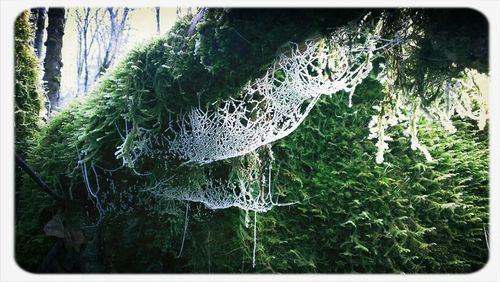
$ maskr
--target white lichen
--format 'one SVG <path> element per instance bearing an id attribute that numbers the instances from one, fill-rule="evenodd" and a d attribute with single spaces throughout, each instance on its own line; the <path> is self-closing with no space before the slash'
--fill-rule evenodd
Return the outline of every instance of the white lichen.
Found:
<path id="1" fill-rule="evenodd" d="M 264 145 L 283 138 L 295 130 L 306 117 L 322 95 L 330 95 L 343 91 L 349 94 L 350 102 L 355 89 L 368 75 L 372 69 L 373 53 L 380 48 L 379 43 L 390 44 L 381 40 L 379 35 L 382 25 L 381 19 L 373 32 L 359 37 L 351 34 L 349 29 L 339 30 L 335 35 L 325 39 L 306 42 L 302 45 L 291 43 L 289 52 L 283 52 L 267 71 L 266 75 L 248 83 L 238 95 L 221 103 L 217 102 L 205 108 L 194 107 L 186 113 L 177 115 L 176 120 L 170 128 L 169 153 L 191 164 L 205 164 L 224 159 L 245 155 Z"/>

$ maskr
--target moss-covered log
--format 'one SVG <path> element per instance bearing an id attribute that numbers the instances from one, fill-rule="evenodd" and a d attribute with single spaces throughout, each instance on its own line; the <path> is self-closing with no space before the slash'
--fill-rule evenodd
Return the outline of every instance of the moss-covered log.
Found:
<path id="1" fill-rule="evenodd" d="M 376 165 L 373 159 L 376 149 L 373 143 L 365 138 L 368 134 L 367 123 L 375 111 L 371 106 L 381 98 L 381 86 L 375 81 L 365 81 L 353 97 L 353 107 L 349 109 L 346 97 L 340 95 L 325 99 L 317 105 L 299 129 L 273 146 L 276 162 L 274 171 L 273 188 L 280 197 L 280 202 L 298 202 L 288 207 L 277 207 L 267 213 L 257 215 L 257 242 L 256 267 L 252 268 L 253 227 L 244 227 L 244 212 L 235 210 L 217 211 L 208 215 L 193 213 L 182 258 L 175 260 L 164 258 L 161 271 L 176 272 L 192 272 L 333 273 L 469 273 L 480 269 L 488 260 L 488 173 L 488 132 L 478 131 L 468 122 L 456 121 L 458 132 L 451 136 L 437 124 L 428 124 L 422 138 L 430 143 L 430 150 L 436 160 L 428 163 L 423 156 L 415 156 L 405 138 L 395 139 L 383 165 Z M 171 238 L 163 231 L 150 236 L 154 242 L 163 236 Z M 139 255 L 142 244 L 131 250 L 131 256 Z M 119 262 L 140 271 L 137 266 L 131 266 L 123 256 Z M 180 244 L 180 234 L 173 239 Z M 141 232 L 137 226 L 133 233 Z"/>
<path id="2" fill-rule="evenodd" d="M 51 186 L 65 196 L 63 203 L 55 203 L 27 187 L 18 187 L 21 198 L 17 234 L 17 259 L 27 270 L 35 270 L 52 243 L 41 231 L 59 209 L 58 218 L 64 218 L 64 230 L 72 234 L 83 234 L 86 241 L 82 249 L 72 238 L 64 255 L 70 263 L 61 269 L 48 267 L 45 271 L 124 272 L 393 272 L 469 272 L 483 265 L 487 256 L 483 233 L 487 228 L 487 143 L 485 136 L 461 132 L 450 138 L 429 124 L 430 132 L 424 132 L 437 162 L 428 164 L 411 154 L 404 140 L 398 140 L 384 166 L 375 166 L 372 156 L 375 152 L 372 143 L 365 140 L 369 116 L 380 86 L 372 81 L 356 92 L 355 108 L 348 109 L 340 96 L 320 103 L 307 122 L 292 136 L 275 144 L 278 166 L 274 187 L 284 199 L 300 204 L 274 209 L 270 214 L 258 215 L 257 268 L 251 268 L 252 247 L 251 230 L 244 227 L 244 212 L 233 209 L 213 212 L 197 204 L 191 204 L 185 245 L 182 255 L 178 258 L 184 227 L 183 204 L 149 206 L 141 201 L 141 189 L 167 173 L 180 175 L 179 180 L 196 186 L 200 174 L 209 169 L 226 176 L 232 160 L 225 160 L 207 167 L 179 166 L 181 161 L 169 156 L 165 144 L 154 144 L 159 153 L 133 163 L 134 143 L 138 142 L 141 130 L 162 135 L 169 126 L 171 114 L 226 99 L 238 93 L 246 82 L 262 75 L 285 44 L 290 41 L 300 42 L 309 37 L 320 35 L 363 15 L 365 10 L 279 10 L 209 9 L 190 34 L 191 18 L 181 18 L 167 35 L 130 52 L 124 61 L 111 71 L 88 98 L 74 104 L 54 117 L 38 137 L 36 147 L 31 151 L 29 162 Z M 105 207 L 101 201 L 109 201 L 114 205 Z M 468 123 L 458 123 L 465 129 Z"/>

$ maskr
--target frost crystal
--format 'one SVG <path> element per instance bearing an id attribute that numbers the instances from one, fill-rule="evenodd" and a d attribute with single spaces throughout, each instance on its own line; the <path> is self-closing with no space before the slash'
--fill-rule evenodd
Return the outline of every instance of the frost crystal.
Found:
<path id="1" fill-rule="evenodd" d="M 272 152 L 270 146 L 264 146 L 263 148 L 252 152 L 238 159 L 238 163 L 233 165 L 227 180 L 217 179 L 210 172 L 206 177 L 204 182 L 196 187 L 182 186 L 176 186 L 171 180 L 165 180 L 157 181 L 152 185 L 141 190 L 148 191 L 158 199 L 169 200 L 175 200 L 195 202 L 204 204 L 209 209 L 224 209 L 232 207 L 236 207 L 246 211 L 246 225 L 250 221 L 248 212 L 251 211 L 262 213 L 267 212 L 275 206 L 281 206 L 290 205 L 290 203 L 278 203 L 277 199 L 273 199 L 271 180 L 272 160 L 273 162 Z"/>
<path id="2" fill-rule="evenodd" d="M 200 107 L 193 108 L 186 113 L 179 115 L 170 127 L 171 135 L 169 151 L 172 155 L 183 159 L 188 163 L 205 164 L 220 160 L 244 155 L 264 145 L 285 137 L 297 128 L 317 102 L 321 95 L 330 95 L 342 91 L 352 94 L 354 90 L 371 71 L 374 54 L 380 41 L 379 35 L 382 25 L 381 19 L 375 29 L 374 33 L 361 36 L 351 34 L 347 29 L 336 32 L 334 36 L 317 41 L 308 41 L 301 45 L 291 43 L 290 52 L 281 54 L 264 76 L 248 83 L 237 97 L 221 102 L 217 102 L 204 109 Z"/>

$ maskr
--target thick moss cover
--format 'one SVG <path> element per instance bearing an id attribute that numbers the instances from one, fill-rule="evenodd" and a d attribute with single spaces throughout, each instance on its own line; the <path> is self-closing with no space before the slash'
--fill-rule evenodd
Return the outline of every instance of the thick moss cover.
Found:
<path id="1" fill-rule="evenodd" d="M 181 161 L 163 156 L 148 157 L 135 164 L 134 168 L 125 165 L 111 175 L 107 173 L 132 159 L 133 145 L 141 127 L 161 134 L 168 126 L 170 113 L 226 98 L 236 93 L 247 81 L 261 75 L 285 42 L 302 40 L 364 14 L 347 10 L 224 10 L 210 9 L 193 34 L 188 34 L 190 18 L 180 20 L 167 36 L 135 50 L 105 78 L 88 99 L 74 104 L 53 118 L 37 137 L 37 142 L 28 160 L 47 182 L 64 197 L 63 201 L 53 201 L 29 184 L 18 188 L 20 199 L 16 230 L 16 258 L 24 269 L 36 271 L 56 239 L 43 235 L 42 227 L 57 213 L 62 214 L 68 230 L 80 229 L 86 238 L 82 248 L 67 247 L 59 259 L 66 258 L 63 268 L 48 268 L 48 271 L 119 272 L 469 272 L 479 269 L 488 260 L 485 233 L 488 229 L 488 154 L 486 133 L 475 132 L 467 122 L 457 121 L 458 132 L 451 136 L 429 123 L 419 139 L 430 145 L 435 162 L 427 162 L 411 151 L 406 139 L 395 140 L 384 164 L 375 165 L 375 148 L 371 140 L 366 140 L 370 116 L 376 113 L 371 108 L 380 98 L 380 86 L 375 81 L 367 81 L 355 93 L 352 109 L 347 107 L 347 98 L 340 94 L 322 100 L 296 132 L 274 144 L 275 158 L 273 188 L 280 197 L 280 202 L 299 202 L 287 207 L 277 207 L 265 214 L 257 214 L 257 238 L 256 267 L 252 268 L 253 226 L 244 227 L 244 212 L 236 209 L 211 211 L 198 204 L 189 204 L 188 225 L 183 250 L 179 258 L 184 226 L 183 203 L 179 203 L 180 214 L 162 214 L 162 205 L 153 209 L 140 205 L 138 199 L 124 201 L 134 207 L 133 211 L 110 214 L 96 224 L 99 215 L 89 201 L 79 164 L 96 164 L 103 191 L 112 189 L 104 179 L 113 178 L 119 189 L 144 184 L 168 170 L 184 171 L 186 181 L 193 181 L 198 169 L 176 168 Z M 134 173 L 133 169 L 154 175 L 146 176 Z M 120 136 L 128 130 L 127 137 Z"/>
<path id="2" fill-rule="evenodd" d="M 32 28 L 29 19 L 30 15 L 29 11 L 24 11 L 17 19 L 15 23 L 15 118 L 15 128 L 16 148 L 17 152 L 24 156 L 30 142 L 31 142 L 40 122 L 39 115 L 42 105 L 42 91 L 40 79 L 40 71 L 38 62 L 32 46 L 31 46 L 33 39 Z"/>
<path id="3" fill-rule="evenodd" d="M 262 74 L 275 57 L 280 48 L 291 40 L 299 42 L 310 36 L 324 32 L 329 28 L 344 24 L 357 15 L 343 10 L 234 10 L 210 9 L 191 35 L 187 32 L 191 24 L 191 17 L 181 18 L 168 34 L 130 52 L 127 56 L 101 83 L 85 101 L 75 102 L 52 119 L 37 137 L 37 141 L 29 156 L 28 161 L 47 183 L 65 198 L 63 202 L 53 202 L 29 183 L 18 188 L 20 196 L 18 215 L 16 253 L 19 263 L 27 269 L 34 271 L 51 244 L 42 232 L 42 228 L 57 210 L 72 214 L 65 217 L 74 218 L 79 214 L 93 213 L 84 225 L 93 225 L 99 215 L 90 207 L 81 171 L 77 166 L 82 163 L 91 163 L 99 165 L 98 172 L 104 175 L 104 168 L 113 169 L 132 159 L 133 144 L 137 138 L 139 127 L 150 129 L 161 135 L 168 126 L 170 113 L 186 109 L 194 105 L 204 104 L 226 98 L 238 92 L 246 82 Z M 180 161 L 157 156 L 145 159 L 135 165 L 134 169 L 139 172 L 150 171 L 155 175 L 163 176 L 165 169 L 174 169 Z M 149 181 L 144 177 L 140 177 L 128 167 L 115 172 L 113 177 L 120 180 L 122 186 L 128 187 Z M 185 172 L 187 181 L 199 174 L 199 170 L 195 168 Z M 130 131 L 124 141 L 121 136 L 129 127 Z M 123 148 L 117 157 L 115 153 L 122 144 Z M 36 240 L 39 245 L 27 243 Z"/>
<path id="4" fill-rule="evenodd" d="M 480 269 L 488 260 L 488 250 L 485 234 L 488 230 L 488 132 L 477 132 L 469 122 L 455 121 L 459 131 L 451 136 L 436 124 L 421 124 L 428 130 L 420 132 L 435 160 L 430 163 L 410 149 L 409 141 L 404 138 L 394 141 L 384 163 L 378 166 L 374 159 L 376 149 L 371 140 L 367 140 L 369 116 L 376 113 L 371 107 L 380 99 L 380 87 L 377 82 L 366 81 L 357 91 L 353 99 L 353 107 L 349 109 L 347 96 L 343 95 L 323 99 L 294 133 L 276 143 L 273 148 L 277 162 L 274 171 L 273 188 L 280 196 L 280 202 L 299 202 L 287 207 L 277 207 L 267 213 L 257 215 L 257 242 L 256 267 L 252 269 L 253 227 L 244 227 L 244 212 L 235 209 L 211 212 L 192 212 L 182 258 L 174 260 L 164 258 L 162 271 L 187 272 L 261 272 L 299 273 L 306 272 L 331 273 L 469 273 Z M 180 232 L 174 239 L 179 245 L 181 236 Z M 120 261 L 129 262 L 123 256 Z M 190 205 L 194 211 L 197 205 Z"/>
<path id="5" fill-rule="evenodd" d="M 29 11 L 25 11 L 15 20 L 15 40 L 14 44 L 15 50 L 15 106 L 14 110 L 15 124 L 15 150 L 18 155 L 22 157 L 26 157 L 29 149 L 33 144 L 36 133 L 40 125 L 40 113 L 42 106 L 42 89 L 40 79 L 40 73 L 39 64 L 33 48 L 31 45 L 33 40 L 32 28 L 29 19 L 30 15 Z M 25 197 L 19 195 L 21 187 L 28 183 L 24 178 L 24 174 L 20 169 L 16 167 L 15 172 L 16 194 L 16 212 L 18 215 L 25 212 L 29 213 L 31 218 L 36 212 L 36 210 L 32 210 L 23 204 L 21 198 Z M 24 231 L 26 230 L 16 228 L 17 237 L 16 242 L 27 240 L 31 236 Z M 36 228 L 40 225 L 31 221 L 22 223 L 30 229 Z M 45 196 L 41 194 L 35 201 L 44 206 Z M 20 222 L 27 219 L 22 217 L 16 217 L 16 226 L 19 226 Z M 33 242 L 32 248 L 36 249 L 37 240 Z M 33 188 L 28 188 L 27 194 L 32 192 L 28 192 Z M 20 249 L 16 248 L 16 252 Z"/>

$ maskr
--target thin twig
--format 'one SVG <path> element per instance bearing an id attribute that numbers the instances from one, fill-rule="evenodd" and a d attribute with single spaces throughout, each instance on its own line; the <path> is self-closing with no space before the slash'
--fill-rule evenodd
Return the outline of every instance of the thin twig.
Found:
<path id="1" fill-rule="evenodd" d="M 53 197 L 57 200 L 62 200 L 62 197 L 49 188 L 49 187 L 41 178 L 28 164 L 18 153 L 15 154 L 16 162 L 35 182 L 43 191 L 47 193 Z"/>
<path id="2" fill-rule="evenodd" d="M 180 250 L 177 256 L 177 258 L 180 258 L 182 254 L 183 249 L 186 235 L 188 223 L 188 219 L 189 203 L 186 203 L 185 219 L 184 226 L 183 236 Z"/>

